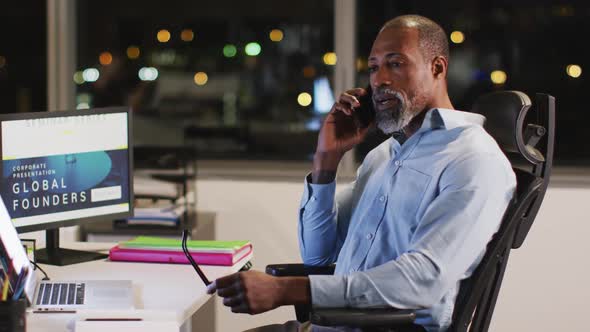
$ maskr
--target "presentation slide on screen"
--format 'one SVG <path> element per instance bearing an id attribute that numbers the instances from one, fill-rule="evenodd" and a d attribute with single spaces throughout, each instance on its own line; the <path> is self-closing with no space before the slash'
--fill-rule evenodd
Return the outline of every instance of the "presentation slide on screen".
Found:
<path id="1" fill-rule="evenodd" d="M 0 194 L 15 226 L 24 226 L 46 222 L 60 221 L 128 211 L 129 183 L 129 170 L 127 114 L 123 113 L 104 114 L 25 120 L 2 121 L 2 174 Z"/>

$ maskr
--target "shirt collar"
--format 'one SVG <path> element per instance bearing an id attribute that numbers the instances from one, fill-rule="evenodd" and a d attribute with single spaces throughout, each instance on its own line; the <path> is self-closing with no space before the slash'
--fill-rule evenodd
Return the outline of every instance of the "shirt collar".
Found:
<path id="1" fill-rule="evenodd" d="M 412 137 L 417 134 L 430 130 L 442 128 L 450 130 L 458 127 L 472 125 L 483 126 L 485 119 L 483 115 L 451 109 L 439 108 L 434 108 L 427 111 L 421 127 Z M 400 145 L 393 137 L 390 138 L 391 144 L 391 154 L 397 154 L 401 149 Z"/>
<path id="2" fill-rule="evenodd" d="M 474 113 L 460 111 L 451 109 L 439 108 L 434 108 L 429 110 L 428 110 L 421 127 L 420 131 L 427 129 L 444 128 L 448 130 L 463 126 L 474 125 L 483 126 L 486 118 L 482 115 Z"/>

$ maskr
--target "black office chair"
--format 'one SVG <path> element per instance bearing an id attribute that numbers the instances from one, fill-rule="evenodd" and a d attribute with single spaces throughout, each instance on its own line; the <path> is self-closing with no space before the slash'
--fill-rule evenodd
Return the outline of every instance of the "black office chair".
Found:
<path id="1" fill-rule="evenodd" d="M 546 94 L 537 94 L 534 107 L 535 112 L 528 113 L 532 102 L 526 94 L 516 91 L 499 91 L 480 96 L 471 111 L 486 116 L 485 128 L 496 140 L 511 162 L 517 178 L 516 192 L 505 213 L 499 230 L 488 245 L 485 256 L 471 277 L 463 281 L 456 300 L 452 324 L 449 331 L 487 331 L 489 326 L 511 249 L 517 249 L 522 245 L 540 207 L 548 185 L 552 167 L 555 124 L 555 98 Z M 314 309 L 309 306 L 296 306 L 296 314 L 299 321 L 311 320 L 314 324 L 328 326 L 347 326 L 365 329 L 395 330 L 405 326 L 411 326 L 416 317 L 411 310 L 400 310 L 391 308 L 371 309 L 344 308 L 322 309 Z M 306 276 L 312 274 L 333 274 L 334 266 L 322 267 L 305 266 L 301 264 L 280 264 L 267 266 L 266 273 L 278 276 Z"/>

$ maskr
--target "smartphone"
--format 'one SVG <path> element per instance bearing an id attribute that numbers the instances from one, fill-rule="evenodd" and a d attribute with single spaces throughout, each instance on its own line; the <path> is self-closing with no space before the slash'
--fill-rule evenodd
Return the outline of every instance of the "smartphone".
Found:
<path id="1" fill-rule="evenodd" d="M 375 111 L 372 98 L 372 90 L 370 85 L 364 89 L 368 92 L 358 99 L 360 103 L 360 107 L 355 109 L 354 113 L 357 118 L 359 125 L 359 127 L 364 128 L 368 127 L 375 119 Z"/>

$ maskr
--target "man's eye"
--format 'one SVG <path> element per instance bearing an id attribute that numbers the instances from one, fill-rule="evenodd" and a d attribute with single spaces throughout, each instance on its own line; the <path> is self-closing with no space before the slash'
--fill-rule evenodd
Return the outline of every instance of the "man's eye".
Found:
<path id="1" fill-rule="evenodd" d="M 401 66 L 401 63 L 399 62 L 391 62 L 388 64 L 392 67 L 396 68 Z"/>
<path id="2" fill-rule="evenodd" d="M 368 68 L 368 72 L 371 73 L 376 71 L 377 69 L 377 67 L 375 66 L 369 66 Z"/>

